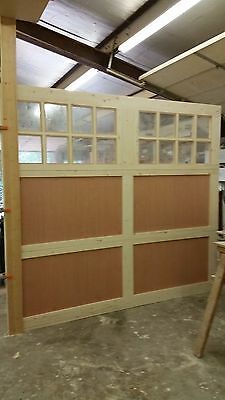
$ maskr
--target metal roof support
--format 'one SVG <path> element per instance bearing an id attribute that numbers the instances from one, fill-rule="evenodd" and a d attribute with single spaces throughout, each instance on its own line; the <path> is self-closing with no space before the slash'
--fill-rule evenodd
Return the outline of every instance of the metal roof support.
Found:
<path id="1" fill-rule="evenodd" d="M 108 67 L 110 59 L 110 54 L 107 54 L 100 50 L 65 36 L 39 25 L 23 21 L 17 21 L 17 37 L 28 42 L 63 56 L 79 62 L 89 67 L 97 69 L 110 75 L 115 74 L 121 79 L 125 80 L 125 78 L 130 79 L 134 85 L 140 87 L 140 82 L 138 82 L 139 76 L 146 72 L 140 68 L 132 64 L 126 62 L 118 58 L 114 57 L 113 62 L 113 72 Z M 183 100 L 178 96 L 157 86 L 149 84 L 145 84 L 145 89 L 173 100 Z"/>
<path id="2" fill-rule="evenodd" d="M 162 6 L 160 4 L 160 9 L 158 11 L 158 5 L 155 7 L 156 3 L 160 3 L 159 0 L 147 0 L 143 5 L 112 32 L 101 42 L 95 48 L 100 49 L 106 53 L 111 53 L 115 51 L 123 41 L 127 39 L 127 37 L 133 35 L 139 29 L 145 25 L 152 17 L 152 12 L 156 13 L 160 12 Z M 72 68 L 62 77 L 53 85 L 53 87 L 60 88 L 65 88 L 69 84 L 78 78 L 87 71 L 86 66 L 79 64 Z M 169 1 L 168 0 L 164 0 L 164 3 Z M 157 9 L 154 11 L 155 8 Z"/>

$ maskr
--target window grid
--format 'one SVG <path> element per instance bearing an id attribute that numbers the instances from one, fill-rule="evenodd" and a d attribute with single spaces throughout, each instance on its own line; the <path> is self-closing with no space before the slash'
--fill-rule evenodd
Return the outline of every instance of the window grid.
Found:
<path id="1" fill-rule="evenodd" d="M 118 116 L 116 108 L 110 107 L 100 107 L 84 105 L 31 101 L 19 101 L 20 112 L 19 117 L 20 124 L 19 135 L 41 138 L 41 154 L 42 164 L 48 164 L 47 143 L 49 137 L 56 138 L 50 142 L 53 142 L 52 154 L 57 143 L 61 144 L 63 138 L 67 138 L 64 144 L 65 149 L 61 148 L 65 155 L 64 161 L 57 163 L 108 164 L 118 164 L 119 154 Z M 144 110 L 140 110 L 138 116 L 137 141 L 136 151 L 137 163 L 150 164 L 182 164 L 186 163 L 196 165 L 210 163 L 212 132 L 212 116 L 201 114 L 163 112 Z M 76 107 L 81 109 L 79 124 L 76 132 L 76 121 L 74 111 Z M 31 147 L 30 151 L 24 150 L 24 154 L 38 152 L 36 142 L 31 140 Z M 46 108 L 47 104 L 54 105 L 48 114 L 48 120 L 46 123 Z M 86 126 L 82 112 L 88 110 Z M 167 137 L 166 124 L 171 132 Z M 55 131 L 57 127 L 57 121 L 59 121 L 59 131 Z M 28 159 L 27 163 L 35 163 Z M 39 113 L 39 123 L 36 117 Z M 143 122 L 139 121 L 142 116 Z"/>
<path id="2" fill-rule="evenodd" d="M 173 161 L 168 161 L 168 164 L 189 164 L 210 163 L 211 152 L 212 118 L 207 115 L 209 119 L 209 128 L 208 137 L 202 138 L 197 137 L 197 123 L 199 115 L 186 114 L 178 113 L 168 113 L 169 116 L 175 115 L 175 121 L 174 136 L 164 136 L 160 135 L 160 122 L 161 120 L 160 115 L 165 116 L 167 113 L 156 113 L 156 120 L 155 136 L 143 136 L 140 127 L 140 119 L 143 113 L 149 114 L 151 112 L 141 110 L 139 113 L 138 129 L 137 138 L 138 136 L 137 162 L 140 164 L 144 163 L 147 164 L 164 164 L 160 155 L 160 149 L 162 150 L 163 146 L 163 142 L 167 142 L 169 147 L 169 142 L 173 143 L 174 151 L 173 155 L 171 155 Z M 155 161 L 151 162 L 143 162 L 141 153 L 142 149 L 143 140 L 147 142 L 155 142 L 156 146 L 155 153 Z M 179 126 L 180 116 L 188 117 L 192 118 L 191 135 L 189 136 L 179 136 Z M 179 148 L 181 151 L 181 143 L 191 143 L 191 156 L 187 162 L 180 162 L 180 157 Z M 203 157 L 205 160 L 205 162 L 201 162 L 197 161 L 197 149 L 198 143 L 208 143 L 209 149 Z"/>
<path id="3" fill-rule="evenodd" d="M 54 162 L 48 162 L 47 146 L 48 140 L 51 137 L 59 140 L 59 144 L 61 138 L 67 138 L 67 144 L 63 150 L 67 155 L 67 164 L 77 163 L 88 164 L 97 164 L 97 151 L 101 156 L 101 164 L 107 163 L 110 164 L 114 164 L 118 163 L 118 129 L 117 112 L 116 108 L 110 107 L 97 107 L 82 105 L 45 102 L 29 102 L 24 101 L 17 103 L 37 104 L 40 108 L 40 131 L 22 130 L 20 128 L 18 134 L 22 136 L 36 136 L 41 137 L 41 152 L 42 164 L 51 164 Z M 90 132 L 76 131 L 76 125 L 73 126 L 73 111 L 75 107 L 90 110 L 91 114 L 90 124 L 91 128 Z M 107 126 L 105 132 L 97 132 L 97 114 L 98 110 L 104 117 L 104 110 L 107 118 L 107 110 L 110 117 L 113 130 L 109 132 Z M 85 161 L 75 160 L 75 153 L 74 146 L 78 144 L 77 139 L 81 139 L 81 152 L 88 154 L 87 162 Z M 61 115 L 65 115 L 65 130 L 62 122 L 60 130 L 50 129 L 55 124 L 57 128 L 57 117 L 59 121 L 61 116 L 58 116 L 58 111 L 61 112 Z M 58 109 L 53 107 L 52 108 L 53 119 L 51 120 L 48 113 L 48 122 L 47 119 L 46 104 L 48 108 L 48 104 L 55 106 L 64 106 L 65 108 Z M 107 154 L 104 159 L 104 151 L 109 154 L 112 153 L 111 158 L 110 162 L 110 155 L 107 162 Z M 18 111 L 18 116 L 26 121 L 27 115 L 19 115 L 19 109 Z M 91 155 L 88 152 L 90 143 L 92 144 Z M 27 164 L 31 163 L 28 157 Z M 61 164 L 65 162 L 55 162 Z M 33 152 L 32 148 L 29 152 Z M 82 143 L 84 147 L 82 150 Z"/>

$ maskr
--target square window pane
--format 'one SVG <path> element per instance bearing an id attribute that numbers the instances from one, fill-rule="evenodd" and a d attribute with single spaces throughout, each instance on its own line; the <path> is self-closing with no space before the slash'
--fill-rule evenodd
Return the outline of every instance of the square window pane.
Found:
<path id="1" fill-rule="evenodd" d="M 139 163 L 154 163 L 156 160 L 156 141 L 148 140 L 139 140 Z"/>
<path id="2" fill-rule="evenodd" d="M 178 133 L 179 137 L 192 137 L 193 131 L 193 123 L 194 119 L 193 116 L 187 115 L 179 115 L 179 126 Z"/>
<path id="3" fill-rule="evenodd" d="M 160 163 L 172 163 L 174 160 L 174 142 L 172 141 L 160 141 L 159 148 L 159 152 Z"/>
<path id="4" fill-rule="evenodd" d="M 205 143 L 199 142 L 197 143 L 196 156 L 196 162 L 198 163 L 205 164 L 210 162 L 210 147 L 209 143 Z"/>
<path id="5" fill-rule="evenodd" d="M 72 126 L 73 132 L 80 133 L 90 134 L 93 133 L 93 121 L 92 108 L 88 107 L 85 107 L 75 106 L 73 107 L 72 108 Z"/>
<path id="6" fill-rule="evenodd" d="M 97 134 L 110 134 L 115 135 L 116 127 L 116 114 L 115 110 L 111 109 L 97 108 L 96 111 L 96 128 Z"/>
<path id="7" fill-rule="evenodd" d="M 197 119 L 197 138 L 209 138 L 210 128 L 210 123 L 211 117 L 205 116 L 198 116 Z"/>
<path id="8" fill-rule="evenodd" d="M 17 104 L 18 120 L 18 127 L 19 131 L 23 131 L 36 132 L 41 130 L 40 114 L 40 104 L 38 103 L 24 102 L 18 102 Z"/>
<path id="9" fill-rule="evenodd" d="M 192 142 L 179 142 L 178 147 L 178 162 L 186 164 L 191 163 L 192 159 L 192 149 L 193 145 Z"/>
<path id="10" fill-rule="evenodd" d="M 144 112 L 140 112 L 139 115 L 139 135 L 142 136 L 156 136 L 156 114 L 152 113 Z"/>
<path id="11" fill-rule="evenodd" d="M 68 128 L 67 127 L 67 105 L 63 105 L 53 104 L 48 103 L 44 105 L 45 111 L 45 121 L 46 131 L 51 132 L 67 132 Z"/>
<path id="12" fill-rule="evenodd" d="M 48 136 L 47 139 L 47 163 L 60 163 L 60 164 L 69 162 L 68 161 L 68 139 L 64 137 L 52 137 Z"/>
<path id="13" fill-rule="evenodd" d="M 160 129 L 159 133 L 160 137 L 174 137 L 175 135 L 175 115 L 171 114 L 160 114 Z"/>
<path id="14" fill-rule="evenodd" d="M 83 164 L 88 164 L 92 162 L 93 158 L 93 154 L 92 139 L 84 138 L 73 138 L 73 161 L 74 163 Z"/>
<path id="15" fill-rule="evenodd" d="M 112 139 L 97 139 L 97 163 L 104 164 L 111 164 L 116 163 L 116 140 Z"/>
<path id="16" fill-rule="evenodd" d="M 18 138 L 19 159 L 19 163 L 42 163 L 42 154 L 41 141 L 41 137 L 39 136 L 23 135 L 19 135 Z"/>

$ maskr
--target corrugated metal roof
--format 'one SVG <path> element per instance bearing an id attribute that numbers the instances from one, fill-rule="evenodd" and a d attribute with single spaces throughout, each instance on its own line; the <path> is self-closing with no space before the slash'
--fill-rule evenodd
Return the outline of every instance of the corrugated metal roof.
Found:
<path id="1" fill-rule="evenodd" d="M 145 41 L 131 50 L 123 56 L 123 59 L 131 61 L 135 64 L 147 70 L 156 66 L 197 45 L 222 32 L 225 28 L 225 0 L 203 0 L 201 2 L 168 25 Z"/>
<path id="2" fill-rule="evenodd" d="M 101 42 L 143 5 L 152 4 L 151 9 L 144 15 L 130 24 L 120 34 L 115 36 L 115 43 L 119 43 L 140 29 L 146 24 L 179 0 L 131 0 L 127 1 L 115 0 L 50 0 L 38 23 L 52 30 L 56 30 L 64 35 L 69 36 L 94 47 Z M 116 56 L 145 70 L 151 69 L 223 31 L 225 26 L 225 0 L 202 0 L 194 7 L 126 54 L 117 53 Z M 17 40 L 17 74 L 19 83 L 40 86 L 51 86 L 77 63 L 71 60 L 19 40 Z M 129 94 L 136 93 L 138 89 L 133 85 L 100 73 L 78 90 L 117 94 Z M 198 66 L 193 58 L 191 62 L 187 61 L 186 69 L 200 68 L 200 72 L 205 74 L 202 78 L 201 86 L 198 92 L 195 80 L 192 76 L 192 86 L 196 87 L 192 95 L 192 100 L 197 101 L 200 91 L 204 88 L 206 102 L 209 98 L 209 92 L 214 90 L 221 104 L 225 103 L 223 95 L 223 89 L 219 92 L 217 86 L 221 79 L 221 72 L 216 71 L 208 77 L 207 72 L 207 60 L 198 60 Z M 160 78 L 154 77 L 154 83 L 160 87 L 174 89 L 177 94 L 182 96 L 184 83 L 182 89 L 176 79 L 175 83 L 171 74 L 161 74 Z M 181 80 L 187 79 L 182 77 L 183 71 L 177 64 L 175 74 Z M 221 52 L 215 48 L 212 57 L 217 60 L 221 59 Z M 186 94 L 191 92 L 191 86 L 185 87 Z M 145 97 L 146 92 L 142 92 Z"/>
<path id="3" fill-rule="evenodd" d="M 32 86 L 49 87 L 53 85 L 57 80 L 71 68 L 76 64 L 75 62 L 59 55 L 49 51 L 33 45 L 24 41 L 17 39 L 17 80 L 18 84 L 23 84 Z"/>
<path id="4" fill-rule="evenodd" d="M 127 1 L 115 0 L 57 0 L 53 1 L 50 1 L 41 17 L 41 21 L 44 21 L 73 34 L 81 41 L 85 42 L 94 47 L 115 29 L 119 25 L 138 9 L 141 5 L 145 3 L 145 0 L 131 0 Z M 49 28 L 54 30 L 54 26 L 49 26 Z"/>

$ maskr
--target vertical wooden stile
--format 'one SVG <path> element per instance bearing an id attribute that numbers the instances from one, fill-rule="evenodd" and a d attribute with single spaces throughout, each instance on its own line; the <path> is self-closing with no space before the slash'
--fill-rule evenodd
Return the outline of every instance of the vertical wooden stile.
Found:
<path id="1" fill-rule="evenodd" d="M 4 195 L 4 206 L 11 211 L 5 214 L 5 245 L 6 267 L 7 274 L 13 278 L 7 281 L 8 305 L 8 328 L 9 334 L 15 334 L 23 331 L 22 296 L 21 250 L 21 230 L 20 207 L 20 184 L 19 175 L 18 152 L 17 123 L 16 88 L 16 21 L 12 19 L 1 17 L 0 22 L 1 58 L 1 90 L 2 96 L 1 100 L 2 106 L 2 120 L 3 125 L 9 127 L 2 135 L 2 161 L 3 173 Z"/>

